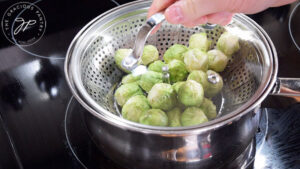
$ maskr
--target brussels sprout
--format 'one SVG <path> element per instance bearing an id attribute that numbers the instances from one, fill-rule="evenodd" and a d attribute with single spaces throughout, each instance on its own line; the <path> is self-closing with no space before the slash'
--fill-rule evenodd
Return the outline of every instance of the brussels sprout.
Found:
<path id="1" fill-rule="evenodd" d="M 173 89 L 175 90 L 176 94 L 178 94 L 179 88 L 186 82 L 183 81 L 179 81 L 181 82 L 177 82 L 172 85 Z M 185 108 L 185 105 L 183 104 L 179 101 L 177 103 L 177 107 L 178 107 L 182 110 L 186 109 Z"/>
<path id="2" fill-rule="evenodd" d="M 189 75 L 187 79 L 189 80 L 193 80 L 201 84 L 204 90 L 204 92 L 205 92 L 208 86 L 209 84 L 210 86 L 210 84 L 207 79 L 207 74 L 201 70 L 194 70 L 196 71 L 192 71 Z"/>
<path id="3" fill-rule="evenodd" d="M 167 126 L 168 124 L 168 115 L 167 117 L 166 113 L 159 109 L 151 109 L 147 111 L 140 117 L 139 122 L 142 124 L 154 126 Z"/>
<path id="4" fill-rule="evenodd" d="M 208 120 L 202 109 L 201 109 L 197 107 L 189 107 L 181 114 L 181 118 L 180 118 L 182 126 L 191 126 L 200 124 L 208 121 Z"/>
<path id="5" fill-rule="evenodd" d="M 178 95 L 179 88 L 182 86 L 180 85 L 182 85 L 186 82 L 182 81 L 179 81 L 181 82 L 177 82 L 172 85 L 173 88 Z"/>
<path id="6" fill-rule="evenodd" d="M 168 120 L 168 126 L 171 127 L 177 127 L 181 126 L 180 120 L 181 114 L 181 109 L 177 107 L 176 107 L 171 110 L 167 112 Z"/>
<path id="7" fill-rule="evenodd" d="M 239 45 L 239 38 L 236 36 L 228 32 L 224 32 L 220 37 L 217 42 L 217 48 L 222 51 L 225 55 L 230 56 L 234 53 L 239 50 L 240 46 Z"/>
<path id="8" fill-rule="evenodd" d="M 225 68 L 227 64 L 229 59 L 228 58 L 224 53 L 219 50 L 215 49 L 214 50 L 210 50 L 207 54 L 209 59 L 209 69 L 213 70 L 217 72 L 222 72 Z"/>
<path id="9" fill-rule="evenodd" d="M 162 73 L 162 67 L 166 66 L 166 64 L 160 60 L 158 60 L 152 63 L 148 66 L 148 70 L 149 70 Z"/>
<path id="10" fill-rule="evenodd" d="M 116 65 L 122 70 L 127 73 L 131 73 L 130 72 L 123 68 L 122 65 L 122 60 L 132 52 L 132 49 L 118 49 L 116 52 L 114 57 Z"/>
<path id="11" fill-rule="evenodd" d="M 159 55 L 158 51 L 156 47 L 152 45 L 146 45 L 144 48 L 143 53 L 141 58 L 143 66 L 144 65 L 148 65 L 150 63 L 155 61 L 159 59 Z"/>
<path id="12" fill-rule="evenodd" d="M 187 80 L 179 89 L 178 94 L 178 98 L 180 102 L 186 106 L 200 106 L 202 103 L 204 97 L 204 93 L 203 88 L 201 84 L 193 80 Z"/>
<path id="13" fill-rule="evenodd" d="M 173 60 L 171 61 L 167 64 L 169 69 L 170 79 L 171 83 L 175 83 L 176 82 L 185 80 L 188 74 L 188 70 L 187 72 L 185 65 L 182 61 L 178 60 Z"/>
<path id="14" fill-rule="evenodd" d="M 122 82 L 123 84 L 136 82 L 140 80 L 141 75 L 135 76 L 133 74 L 129 74 L 127 75 L 122 78 Z"/>
<path id="15" fill-rule="evenodd" d="M 176 97 L 176 93 L 175 91 L 170 84 L 162 83 L 157 83 L 159 84 L 155 84 L 149 92 L 149 93 L 147 98 L 152 108 L 159 109 L 166 111 L 170 110 L 171 109 L 175 106 L 177 101 Z"/>
<path id="16" fill-rule="evenodd" d="M 141 79 L 138 82 L 138 83 L 141 87 L 143 89 L 147 92 L 149 92 L 153 86 L 157 83 L 161 83 L 163 82 L 162 77 L 163 76 L 162 73 L 160 73 L 152 71 L 147 71 L 147 72 L 141 75 Z"/>
<path id="17" fill-rule="evenodd" d="M 205 91 L 205 96 L 209 98 L 213 97 L 214 96 L 219 93 L 222 89 L 223 85 L 223 80 L 222 78 L 218 73 L 211 70 L 209 70 L 206 72 L 209 79 L 210 76 L 215 76 L 216 78 L 217 79 L 213 78 L 213 79 L 215 82 L 216 83 L 211 83 L 210 81 L 210 83 Z"/>
<path id="18" fill-rule="evenodd" d="M 204 98 L 202 105 L 200 107 L 204 112 L 206 116 L 209 120 L 214 119 L 217 115 L 216 107 L 212 101 L 206 98 Z"/>
<path id="19" fill-rule="evenodd" d="M 195 49 L 191 49 L 187 51 L 187 52 L 183 54 L 184 58 L 184 62 L 186 65 L 187 70 L 190 72 L 194 70 L 201 70 L 206 71 L 208 67 L 208 57 L 206 53 L 196 48 Z"/>
<path id="20" fill-rule="evenodd" d="M 130 98 L 124 105 L 122 109 L 122 114 L 123 118 L 127 119 L 128 120 L 136 122 L 139 122 L 140 117 L 148 110 L 150 109 L 150 106 L 145 96 L 143 95 L 138 95 Z"/>
<path id="21" fill-rule="evenodd" d="M 115 94 L 115 98 L 117 102 L 120 106 L 123 106 L 128 100 L 129 99 L 134 96 L 137 95 L 143 95 L 143 93 L 139 86 L 137 85 L 139 84 L 133 83 L 127 83 L 129 84 L 124 84 L 119 87 L 116 91 Z"/>
<path id="22" fill-rule="evenodd" d="M 208 50 L 211 44 L 211 41 L 207 39 L 207 37 L 206 33 L 203 32 L 201 33 L 194 34 L 190 37 L 189 42 L 189 48 L 192 49 L 196 48 L 201 50 L 205 52 Z"/>
<path id="23" fill-rule="evenodd" d="M 175 59 L 183 61 L 183 53 L 187 51 L 188 48 L 186 46 L 178 44 L 175 44 L 171 46 L 165 53 L 163 57 L 164 61 L 167 63 L 171 62 L 170 61 Z"/>

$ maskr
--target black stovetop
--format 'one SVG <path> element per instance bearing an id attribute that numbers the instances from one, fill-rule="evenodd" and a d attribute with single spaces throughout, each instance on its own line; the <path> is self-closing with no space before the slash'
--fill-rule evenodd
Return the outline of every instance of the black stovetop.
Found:
<path id="1" fill-rule="evenodd" d="M 76 0 L 40 0 L 38 1 L 28 1 L 36 4 L 44 14 L 47 23 L 45 33 L 37 43 L 22 48 L 9 42 L 1 30 L 0 35 L 0 169 L 31 169 L 35 168 L 44 169 L 98 168 L 102 169 L 115 168 L 123 168 L 116 165 L 98 151 L 86 132 L 84 124 L 77 118 L 78 122 L 67 118 L 71 115 L 84 111 L 73 98 L 65 80 L 63 69 L 65 55 L 69 44 L 78 31 L 91 20 L 102 13 L 120 4 L 128 2 L 130 0 L 92 0 L 88 1 Z M 256 154 L 254 168 L 270 168 L 275 169 L 300 168 L 300 106 L 295 99 L 271 96 L 261 106 L 269 108 L 262 111 L 268 118 L 266 124 L 256 136 L 264 139 L 263 148 Z M 265 29 L 273 41 L 278 53 L 279 65 L 279 77 L 300 77 L 300 52 L 290 38 L 288 23 L 292 10 L 296 7 L 297 2 L 290 5 L 270 9 L 255 15 L 250 16 Z M 300 43 L 300 6 L 291 21 L 291 31 L 296 42 Z M 11 0 L 0 0 L 0 18 L 8 8 L 19 1 Z"/>

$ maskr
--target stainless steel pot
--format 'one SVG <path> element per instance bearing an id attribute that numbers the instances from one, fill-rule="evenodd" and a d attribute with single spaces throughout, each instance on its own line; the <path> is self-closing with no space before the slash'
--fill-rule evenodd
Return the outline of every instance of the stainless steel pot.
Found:
<path id="1" fill-rule="evenodd" d="M 147 12 L 152 1 L 136 1 L 115 8 L 99 16 L 85 26 L 76 36 L 72 42 L 67 53 L 65 64 L 65 72 L 68 83 L 75 97 L 90 113 L 85 113 L 85 118 L 88 129 L 93 139 L 101 150 L 116 162 L 129 168 L 157 168 L 186 168 L 190 169 L 195 168 L 221 168 L 235 159 L 247 148 L 254 136 L 257 129 L 260 117 L 259 105 L 269 93 L 274 94 L 299 96 L 300 86 L 299 79 L 289 79 L 277 78 L 277 55 L 274 45 L 264 30 L 247 16 L 240 14 L 235 15 L 232 23 L 225 27 L 214 27 L 208 30 L 202 27 L 186 28 L 179 25 L 172 25 L 164 22 L 158 32 L 147 40 L 148 44 L 157 45 L 161 55 L 170 46 L 175 43 L 187 45 L 189 36 L 194 33 L 205 31 L 213 42 L 211 48 L 213 48 L 222 32 L 229 31 L 240 37 L 240 50 L 232 58 L 227 68 L 222 74 L 224 81 L 224 87 L 221 95 L 216 98 L 215 102 L 218 103 L 219 114 L 217 118 L 209 122 L 196 126 L 171 128 L 148 126 L 128 121 L 118 116 L 113 96 L 114 89 L 120 81 L 123 73 L 115 67 L 113 56 L 115 51 L 120 48 L 132 48 L 138 30 L 145 21 Z"/>

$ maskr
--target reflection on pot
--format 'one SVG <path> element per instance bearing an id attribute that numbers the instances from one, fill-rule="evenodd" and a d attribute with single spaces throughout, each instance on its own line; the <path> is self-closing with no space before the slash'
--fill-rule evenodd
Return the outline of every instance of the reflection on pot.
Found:
<path id="1" fill-rule="evenodd" d="M 178 149 L 173 149 L 162 152 L 163 159 L 164 158 L 172 161 L 183 162 L 193 162 L 200 161 L 205 159 L 212 158 L 212 155 L 210 147 L 211 147 L 210 142 L 210 135 L 205 136 L 207 137 L 193 136 L 188 136 L 184 138 L 185 142 L 182 147 L 176 148 Z"/>

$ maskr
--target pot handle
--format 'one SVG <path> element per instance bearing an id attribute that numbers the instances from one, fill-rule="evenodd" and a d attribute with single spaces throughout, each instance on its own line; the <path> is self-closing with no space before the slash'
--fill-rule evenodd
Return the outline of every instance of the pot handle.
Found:
<path id="1" fill-rule="evenodd" d="M 271 93 L 269 94 L 274 95 L 275 95 L 291 97 L 300 97 L 300 78 L 278 78 L 275 84 Z"/>

